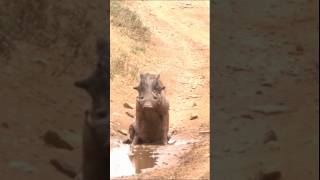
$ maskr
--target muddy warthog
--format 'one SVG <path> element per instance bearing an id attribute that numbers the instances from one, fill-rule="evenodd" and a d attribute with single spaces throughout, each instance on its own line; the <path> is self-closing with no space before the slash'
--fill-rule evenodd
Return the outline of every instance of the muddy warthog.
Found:
<path id="1" fill-rule="evenodd" d="M 168 140 L 169 120 L 169 103 L 165 96 L 165 87 L 160 80 L 160 75 L 156 75 L 147 73 L 145 74 L 140 74 L 140 82 L 138 86 L 133 88 L 138 91 L 138 95 L 136 99 L 136 121 L 130 125 L 129 130 L 130 138 L 126 143 L 139 144 L 167 144 Z"/>
<path id="2" fill-rule="evenodd" d="M 109 139 L 108 118 L 108 111 L 106 97 L 107 89 L 107 70 L 106 61 L 107 59 L 106 54 L 107 42 L 103 40 L 97 40 L 97 51 L 99 58 L 96 67 L 95 71 L 86 79 L 75 82 L 75 86 L 83 89 L 91 96 L 92 100 L 92 106 L 90 110 L 86 111 L 85 116 L 85 120 L 83 130 L 83 146 L 82 144 L 83 153 L 82 172 L 78 179 L 87 180 L 99 180 L 97 179 L 106 180 L 108 177 L 107 173 L 108 161 L 107 148 L 109 148 L 108 137 Z"/>

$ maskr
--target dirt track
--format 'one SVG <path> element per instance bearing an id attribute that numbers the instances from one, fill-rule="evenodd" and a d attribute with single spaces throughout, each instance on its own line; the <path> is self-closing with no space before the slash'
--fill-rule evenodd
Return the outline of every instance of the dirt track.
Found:
<path id="1" fill-rule="evenodd" d="M 247 179 L 263 169 L 275 169 L 281 171 L 285 179 L 312 179 L 315 173 L 314 166 L 315 142 L 313 138 L 316 131 L 314 114 L 318 112 L 318 98 L 315 83 L 317 69 L 314 62 L 315 42 L 314 1 L 299 2 L 291 1 L 276 1 L 216 2 L 216 6 L 224 12 L 216 12 L 214 33 L 216 43 L 222 46 L 215 46 L 216 58 L 220 59 L 215 68 L 217 80 L 216 94 L 219 102 L 229 102 L 217 108 L 216 135 L 216 161 L 221 166 L 216 166 L 216 179 Z M 77 170 L 80 166 L 81 127 L 83 120 L 83 112 L 89 105 L 90 99 L 86 94 L 73 87 L 73 82 L 91 72 L 95 60 L 94 49 L 95 37 L 84 35 L 95 30 L 93 26 L 83 26 L 82 20 L 90 21 L 99 15 L 89 13 L 90 17 L 80 18 L 70 12 L 89 8 L 96 13 L 97 6 L 88 3 L 72 9 L 72 2 L 67 3 L 60 1 L 51 8 L 45 9 L 51 13 L 58 13 L 62 16 L 55 21 L 62 21 L 61 29 L 56 30 L 50 25 L 37 27 L 42 35 L 54 33 L 53 37 L 40 36 L 36 33 L 31 34 L 33 25 L 26 29 L 19 39 L 9 36 L 5 37 L 17 44 L 10 58 L 1 57 L 0 82 L 1 115 L 0 148 L 0 179 L 71 179 L 53 168 L 49 163 L 50 158 L 61 158 L 71 163 Z M 209 29 L 208 2 L 169 1 L 164 4 L 160 1 L 127 1 L 125 5 L 135 11 L 152 32 L 151 40 L 143 53 L 133 54 L 131 58 L 139 62 L 141 71 L 153 71 L 161 73 L 161 78 L 167 86 L 167 94 L 171 104 L 170 130 L 177 130 L 176 140 L 197 140 L 179 152 L 173 150 L 172 159 L 164 159 L 161 167 L 132 178 L 141 178 L 146 179 L 153 177 L 179 179 L 197 179 L 201 177 L 209 179 L 209 133 L 200 135 L 199 131 L 209 131 Z M 111 84 L 112 140 L 125 139 L 116 129 L 127 129 L 132 120 L 124 113 L 129 110 L 123 108 L 123 102 L 133 103 L 136 95 L 131 87 L 137 83 L 124 77 L 117 77 Z M 56 130 L 76 148 L 73 152 L 51 148 L 45 145 L 41 137 L 48 130 Z M 117 41 L 111 40 L 114 46 L 111 52 L 116 52 L 118 48 L 130 51 L 130 45 L 135 43 L 121 34 L 118 29 L 111 27 L 111 37 L 117 37 Z M 285 105 L 290 111 L 274 115 L 252 112 L 251 107 L 266 105 Z M 73 33 L 64 33 L 71 27 L 86 30 L 77 35 L 83 37 L 78 55 L 74 55 L 74 49 L 70 47 L 68 36 Z M 279 139 L 275 142 L 263 144 L 264 133 L 273 129 Z M 31 16 L 23 26 L 36 21 L 31 17 L 43 17 L 36 14 Z M 189 120 L 191 113 L 200 117 L 195 120 Z M 242 107 L 243 102 L 249 103 L 250 107 Z M 224 144 L 233 140 L 237 140 L 235 144 Z M 253 8 L 260 13 L 252 14 Z M 274 17 L 281 17 L 276 22 Z M 54 44 L 51 39 L 58 39 Z M 255 88 L 248 90 L 248 85 Z M 72 58 L 78 60 L 71 63 Z M 65 69 L 68 64 L 73 65 Z"/>
<path id="2" fill-rule="evenodd" d="M 178 141 L 197 141 L 187 146 L 186 150 L 172 147 L 169 145 L 168 149 L 163 151 L 170 151 L 170 155 L 171 159 L 167 157 L 165 161 L 166 165 L 156 166 L 157 170 L 153 170 L 135 177 L 126 177 L 122 179 L 140 178 L 144 179 L 161 178 L 181 179 L 190 178 L 196 179 L 201 178 L 209 179 L 209 137 L 210 133 L 209 120 L 209 1 L 194 2 L 182 1 L 169 1 L 164 5 L 162 1 L 128 1 L 124 4 L 139 16 L 146 27 L 150 29 L 152 35 L 149 43 L 143 56 L 137 58 L 138 64 L 144 64 L 139 67 L 139 72 L 147 72 L 160 73 L 161 78 L 166 87 L 166 92 L 170 105 L 170 131 L 176 130 L 176 134 L 172 137 Z M 127 130 L 129 124 L 134 120 L 125 114 L 127 111 L 134 115 L 134 110 L 128 110 L 123 107 L 124 103 L 135 104 L 136 92 L 131 88 L 139 82 L 133 81 L 124 87 L 125 80 L 118 77 L 112 81 L 111 88 L 111 121 L 114 126 L 114 135 L 111 140 L 119 138 L 126 138 L 117 134 L 117 129 L 122 129 Z M 120 36 L 117 31 L 111 28 L 111 46 L 115 45 L 114 49 L 120 46 L 117 42 Z M 196 115 L 199 117 L 194 120 L 190 120 L 190 117 Z M 193 169 L 195 165 L 198 169 Z M 202 130 L 206 133 L 201 134 Z"/>
<path id="3" fill-rule="evenodd" d="M 233 179 L 246 180 L 253 177 L 260 171 L 264 173 L 275 171 L 281 172 L 282 179 L 314 179 L 317 172 L 315 155 L 318 135 L 318 87 L 317 80 L 318 68 L 315 63 L 320 59 L 315 58 L 318 25 L 316 23 L 316 1 L 309 1 L 220 1 L 215 4 L 215 11 L 213 53 L 215 53 L 216 65 L 213 71 L 215 78 L 216 111 L 213 115 L 215 132 L 215 179 Z M 267 143 L 263 143 L 269 131 L 275 132 L 277 138 Z"/>

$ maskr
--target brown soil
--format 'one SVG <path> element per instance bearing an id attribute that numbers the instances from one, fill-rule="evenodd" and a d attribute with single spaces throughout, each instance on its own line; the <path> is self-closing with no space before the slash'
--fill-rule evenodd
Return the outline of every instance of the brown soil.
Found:
<path id="1" fill-rule="evenodd" d="M 139 67 L 139 72 L 160 73 L 161 79 L 166 87 L 166 94 L 170 104 L 170 131 L 176 130 L 176 136 L 184 140 L 196 140 L 197 142 L 190 146 L 182 154 L 179 149 L 171 148 L 170 153 L 177 160 L 170 159 L 166 159 L 165 165 L 157 166 L 153 169 L 139 175 L 130 177 L 124 177 L 119 179 L 133 179 L 137 178 L 146 179 L 162 178 L 167 179 L 197 179 L 202 178 L 209 179 L 209 138 L 210 134 L 209 119 L 209 14 L 209 1 L 194 2 L 182 1 L 169 1 L 164 5 L 162 1 L 127 1 L 121 3 L 139 16 L 144 24 L 151 32 L 151 40 L 145 46 L 146 51 L 142 54 L 134 58 Z M 139 83 L 135 80 L 129 82 L 127 77 L 116 76 L 111 83 L 111 117 L 112 135 L 110 141 L 127 138 L 117 131 L 122 130 L 127 131 L 129 125 L 134 119 L 126 115 L 126 111 L 134 115 L 135 111 L 123 107 L 123 103 L 135 104 L 136 91 L 131 88 Z M 134 44 L 131 42 L 122 40 L 127 37 L 122 37 L 116 27 L 111 27 L 111 44 L 112 48 L 111 52 L 115 54 L 121 49 Z M 192 115 L 197 115 L 198 119 L 189 120 Z M 200 134 L 201 131 L 208 131 L 208 133 Z M 128 55 L 129 60 L 134 55 Z M 126 46 L 122 43 L 126 41 Z"/>
<path id="2" fill-rule="evenodd" d="M 0 97 L 1 101 L 0 108 L 1 117 L 0 122 L 0 179 L 39 179 L 66 180 L 71 179 L 58 171 L 49 163 L 51 159 L 61 159 L 70 164 L 75 172 L 80 171 L 81 159 L 81 134 L 84 117 L 84 112 L 90 105 L 91 98 L 83 91 L 73 86 L 74 81 L 84 78 L 93 70 L 96 59 L 95 48 L 98 19 L 103 19 L 103 14 L 99 14 L 99 7 L 103 6 L 103 2 L 76 3 L 75 1 L 66 1 L 53 2 L 45 0 L 29 1 L 6 1 L 1 1 L 0 13 L 1 17 L 1 26 L 3 21 L 6 25 L 0 27 L 0 39 L 4 37 L 13 45 L 5 47 L 7 57 L 0 53 Z M 49 129 L 58 133 L 75 148 L 71 151 L 50 147 L 45 144 L 42 137 Z"/>
<path id="3" fill-rule="evenodd" d="M 247 3 L 220 1 L 216 5 L 230 8 L 216 8 L 226 10 L 221 17 L 217 11 L 215 34 L 223 32 L 228 36 L 216 36 L 215 41 L 222 46 L 215 46 L 216 57 L 219 61 L 215 68 L 217 80 L 216 95 L 218 101 L 230 102 L 219 107 L 215 122 L 219 129 L 214 133 L 227 141 L 237 139 L 238 144 L 226 144 L 222 141 L 215 142 L 216 160 L 235 165 L 227 168 L 221 164 L 216 169 L 217 179 L 247 179 L 262 169 L 274 168 L 281 171 L 285 179 L 312 179 L 317 171 L 314 167 L 315 142 L 313 137 L 317 127 L 314 114 L 318 113 L 318 98 L 315 86 L 315 75 L 314 46 L 315 12 L 313 0 L 304 2 L 286 1 L 245 2 Z M 46 6 L 47 16 L 58 12 L 62 18 L 49 21 L 61 21 L 61 28 L 55 29 L 55 23 L 37 27 L 41 33 L 30 34 L 32 25 L 22 31 L 15 30 L 1 31 L 0 35 L 1 43 L 12 41 L 17 46 L 0 46 L 11 48 L 11 56 L 0 56 L 0 97 L 1 101 L 0 112 L 2 116 L 0 120 L 0 179 L 67 179 L 71 179 L 56 170 L 48 163 L 53 158 L 63 158 L 78 170 L 81 162 L 81 129 L 84 117 L 83 111 L 89 106 L 90 99 L 85 93 L 73 87 L 73 82 L 85 76 L 92 71 L 95 60 L 94 38 L 95 27 L 88 22 L 97 17 L 104 17 L 94 12 L 104 5 L 94 3 L 80 4 L 73 9 L 74 2 L 59 2 L 52 7 Z M 165 165 L 139 175 L 121 179 L 150 179 L 154 178 L 171 179 L 209 179 L 209 133 L 199 134 L 199 131 L 209 131 L 209 3 L 205 1 L 159 1 L 128 1 L 122 3 L 136 12 L 152 33 L 150 42 L 143 45 L 145 52 L 132 54 L 130 50 L 136 42 L 125 36 L 115 27 L 111 27 L 111 35 L 118 39 L 111 39 L 112 53 L 127 51 L 127 57 L 136 61 L 141 72 L 159 72 L 167 88 L 167 96 L 171 104 L 170 115 L 170 130 L 177 130 L 176 136 L 186 140 L 198 140 L 185 151 L 177 152 L 176 161 L 168 160 Z M 131 87 L 138 83 L 129 76 L 116 76 L 111 83 L 111 140 L 126 139 L 117 130 L 122 129 L 126 130 L 133 119 L 125 115 L 126 111 L 134 112 L 123 107 L 123 103 L 134 103 L 136 93 Z M 60 150 L 46 146 L 41 137 L 49 129 L 62 134 L 76 148 L 72 151 Z M 268 116 L 252 112 L 241 105 L 244 101 L 254 106 L 268 103 L 275 104 L 282 103 L 289 107 L 289 111 L 282 114 Z M 276 132 L 279 141 L 265 145 L 261 143 L 265 132 L 271 129 Z M 77 55 L 77 46 L 70 48 L 72 40 L 67 38 L 78 29 L 86 30 L 76 35 L 83 38 Z M 85 18 L 80 14 L 71 14 L 87 8 L 91 10 Z M 23 169 L 11 164 L 17 161 L 27 163 Z M 253 5 L 259 7 L 259 14 L 251 15 Z M 31 18 L 43 16 L 35 14 L 23 21 L 34 22 Z M 199 115 L 196 120 L 188 120 L 192 114 Z M 261 79 L 266 79 L 268 86 L 261 86 Z M 283 17 L 274 22 L 275 14 Z M 53 37 L 39 36 L 54 33 Z M 250 134 L 261 134 L 255 137 L 247 136 Z M 15 33 L 22 33 L 15 40 Z M 32 168 L 31 174 L 24 170 Z M 248 85 L 255 88 L 246 90 Z M 16 17 L 26 17 L 18 13 Z M 14 33 L 4 37 L 4 33 Z M 258 93 L 253 100 L 251 95 Z M 45 5 L 49 1 L 41 0 Z M 225 30 L 218 27 L 230 27 Z M 84 19 L 89 24 L 82 24 Z M 1 51 L 7 55 L 9 51 Z M 11 9 L 1 4 L 3 8 Z M 240 81 L 239 86 L 233 86 Z M 20 9 L 13 5 L 13 9 Z M 15 25 L 7 27 L 21 27 Z M 276 67 L 270 70 L 269 66 Z M 317 109 L 311 109 L 316 105 Z"/>

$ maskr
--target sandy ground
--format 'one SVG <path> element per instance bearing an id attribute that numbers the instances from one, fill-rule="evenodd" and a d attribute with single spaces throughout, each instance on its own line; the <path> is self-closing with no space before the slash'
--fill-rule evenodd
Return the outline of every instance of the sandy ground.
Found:
<path id="1" fill-rule="evenodd" d="M 145 26 L 149 28 L 151 32 L 151 39 L 143 56 L 137 59 L 137 64 L 144 63 L 140 68 L 140 72 L 160 73 L 161 79 L 166 87 L 166 94 L 170 104 L 170 131 L 176 130 L 176 133 L 173 138 L 177 141 L 197 141 L 183 150 L 178 147 L 173 149 L 170 145 L 162 151 L 170 152 L 172 158 L 166 158 L 165 165 L 156 166 L 154 170 L 150 170 L 137 176 L 119 178 L 122 179 L 133 179 L 137 178 L 144 179 L 164 178 L 177 179 L 190 179 L 209 178 L 209 138 L 210 134 L 209 113 L 209 7 L 209 1 L 194 2 L 190 1 L 169 1 L 165 4 L 161 1 L 126 1 L 125 6 L 138 14 Z M 112 129 L 115 133 L 111 137 L 111 141 L 127 137 L 121 136 L 118 130 L 127 130 L 128 125 L 134 120 L 124 113 L 129 112 L 134 115 L 134 110 L 129 110 L 123 107 L 123 103 L 135 104 L 136 91 L 131 88 L 139 82 L 134 81 L 125 86 L 126 80 L 118 77 L 113 80 L 111 84 L 111 117 Z M 117 43 L 119 35 L 117 31 L 111 28 L 111 46 L 120 47 Z M 190 120 L 190 116 L 198 116 L 198 119 Z M 202 130 L 206 133 L 201 134 Z M 193 168 L 197 165 L 197 169 Z"/>
<path id="2" fill-rule="evenodd" d="M 1 1 L 1 19 L 11 29 L 7 30 L 1 25 L 1 35 L 14 45 L 6 49 L 10 52 L 10 56 L 0 55 L 0 81 L 1 85 L 0 92 L 0 116 L 0 180 L 7 180 L 30 179 L 67 180 L 71 178 L 56 170 L 50 163 L 50 159 L 60 159 L 70 165 L 72 171 L 79 171 L 81 163 L 81 134 L 85 110 L 90 107 L 90 97 L 84 92 L 73 86 L 74 81 L 84 78 L 93 70 L 96 59 L 95 49 L 97 25 L 101 16 L 103 20 L 103 15 L 99 14 L 99 9 L 103 4 L 96 1 L 81 3 L 70 1 L 51 2 L 44 0 L 38 1 Z M 47 146 L 42 137 L 49 130 L 57 133 L 75 148 L 71 151 Z"/>
<path id="3" fill-rule="evenodd" d="M 318 98 L 315 74 L 318 70 L 314 62 L 315 40 L 315 8 L 313 0 L 302 2 L 290 0 L 289 1 L 215 1 L 216 15 L 214 26 L 214 42 L 211 46 L 216 58 L 214 66 L 216 106 L 214 126 L 215 126 L 214 158 L 216 179 L 249 179 L 260 171 L 278 170 L 282 173 L 283 179 L 312 179 L 316 173 L 314 153 L 318 128 L 315 114 L 318 114 Z M 89 25 L 72 26 L 79 22 L 72 10 L 79 10 L 89 7 L 94 13 L 101 5 L 92 3 L 82 4 L 73 9 L 71 2 L 66 4 L 61 1 L 46 10 L 51 13 L 61 13 L 61 28 L 55 29 L 50 24 L 40 31 L 45 34 L 56 32 L 57 40 L 49 46 L 34 43 L 44 39 L 40 34 L 21 34 L 30 39 L 14 39 L 14 35 L 5 37 L 15 42 L 16 46 L 10 58 L 1 56 L 0 81 L 1 116 L 0 145 L 0 179 L 71 179 L 53 168 L 49 161 L 53 158 L 62 158 L 78 169 L 81 162 L 81 130 L 84 110 L 89 107 L 90 99 L 85 93 L 73 87 L 73 82 L 91 72 L 95 61 L 94 50 L 95 37 L 82 35 L 94 31 L 95 27 L 89 21 L 98 14 L 91 13 L 83 18 Z M 173 159 L 164 159 L 164 165 L 136 176 L 126 177 L 121 179 L 149 179 L 153 178 L 172 179 L 209 179 L 209 133 L 199 134 L 200 131 L 209 131 L 209 117 L 209 6 L 207 1 L 165 1 L 127 1 L 125 5 L 136 12 L 145 24 L 152 32 L 152 38 L 144 54 L 134 55 L 144 72 L 151 71 L 161 73 L 161 78 L 167 86 L 167 96 L 171 104 L 170 115 L 170 129 L 178 131 L 174 137 L 178 140 L 195 141 L 182 151 L 172 150 Z M 133 104 L 136 95 L 132 88 L 137 82 L 127 80 L 125 76 L 111 82 L 111 124 L 113 135 L 110 140 L 126 139 L 116 130 L 121 129 L 126 130 L 133 119 L 127 116 L 123 103 Z M 41 137 L 48 130 L 53 130 L 61 134 L 75 149 L 71 151 L 57 149 L 46 146 Z M 67 31 L 71 26 L 86 30 L 78 35 L 84 38 L 78 54 L 74 54 L 74 48 L 70 48 Z M 263 144 L 265 133 L 272 129 L 277 137 L 277 141 Z M 260 105 L 265 113 L 267 105 L 281 112 L 277 114 L 266 114 L 253 112 Z M 127 41 L 124 37 L 116 46 L 125 48 Z M 122 36 L 117 29 L 111 29 L 111 34 Z M 190 115 L 198 115 L 197 119 L 189 121 Z M 28 17 L 41 17 L 36 15 Z"/>
<path id="4" fill-rule="evenodd" d="M 213 66 L 215 81 L 213 85 L 216 109 L 213 113 L 214 123 L 214 163 L 216 179 L 255 179 L 262 173 L 279 172 L 283 179 L 312 179 L 317 172 L 315 166 L 316 140 L 318 131 L 317 127 L 318 99 L 316 80 L 318 70 L 314 56 L 316 40 L 316 25 L 314 1 L 303 2 L 293 1 L 280 2 L 276 1 L 260 2 L 248 1 L 244 2 L 234 1 L 216 1 L 214 5 L 218 11 L 212 12 L 216 17 L 214 22 L 213 41 L 212 47 L 215 59 Z M 207 51 L 205 27 L 207 23 L 205 10 L 200 8 L 207 7 L 207 2 L 169 2 L 164 5 L 159 2 L 146 2 L 128 1 L 127 6 L 136 11 L 140 16 L 145 24 L 153 30 L 155 48 L 151 47 L 146 56 L 159 61 L 157 65 L 146 66 L 146 71 L 151 70 L 162 73 L 164 81 L 168 84 L 169 96 L 172 106 L 171 128 L 177 128 L 181 136 L 201 140 L 186 153 L 181 155 L 177 164 L 165 166 L 134 177 L 125 177 L 121 179 L 146 179 L 151 178 L 191 179 L 208 178 L 206 155 L 209 144 L 202 146 L 207 140 L 202 138 L 198 133 L 203 124 L 207 129 L 209 124 L 203 117 L 208 117 L 206 104 L 208 99 L 207 93 L 209 76 L 204 70 L 209 65 L 206 59 L 208 55 Z M 190 113 L 199 114 L 199 119 L 195 121 L 187 120 Z M 182 99 L 191 94 L 201 94 L 200 99 Z M 198 106 L 197 108 L 188 109 L 194 101 Z M 193 89 L 194 84 L 202 84 Z M 135 99 L 132 94 L 130 99 Z"/>
<path id="5" fill-rule="evenodd" d="M 216 110 L 212 116 L 216 119 L 214 124 L 215 132 L 215 155 L 214 162 L 216 179 L 245 179 L 252 178 L 260 171 L 266 173 L 278 170 L 282 175 L 282 179 L 314 179 L 317 172 L 316 163 L 316 152 L 318 133 L 318 89 L 317 78 L 318 70 L 316 63 L 320 59 L 315 57 L 318 26 L 316 16 L 315 1 L 228 1 L 217 1 L 215 11 L 214 33 L 213 53 L 215 53 L 215 65 L 214 69 L 215 83 Z M 266 133 L 271 131 L 276 134 L 277 140 L 267 143 L 263 143 Z M 280 113 L 267 113 L 272 109 L 277 111 Z M 261 109 L 260 113 L 255 111 Z"/>

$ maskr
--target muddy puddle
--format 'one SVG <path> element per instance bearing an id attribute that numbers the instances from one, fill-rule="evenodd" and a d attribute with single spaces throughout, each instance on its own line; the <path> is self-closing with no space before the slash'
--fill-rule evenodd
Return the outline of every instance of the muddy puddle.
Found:
<path id="1" fill-rule="evenodd" d="M 189 140 L 174 140 L 172 144 L 159 146 L 160 145 L 140 145 L 132 146 L 118 142 L 114 142 L 110 151 L 110 177 L 113 178 L 133 175 L 141 173 L 152 170 L 159 167 L 177 163 L 179 154 L 185 152 L 191 148 L 195 141 Z"/>

